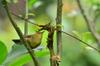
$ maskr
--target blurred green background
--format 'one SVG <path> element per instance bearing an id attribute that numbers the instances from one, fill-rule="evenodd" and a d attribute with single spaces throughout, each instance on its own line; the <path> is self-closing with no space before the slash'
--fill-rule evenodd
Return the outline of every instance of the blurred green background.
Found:
<path id="1" fill-rule="evenodd" d="M 14 39 L 19 38 L 16 32 L 10 22 L 2 5 L 0 0 L 0 66 L 33 66 L 31 60 L 32 60 L 28 54 L 25 52 L 27 52 L 23 45 L 22 46 L 18 45 L 15 45 L 13 41 L 12 43 L 12 39 Z M 64 34 L 62 34 L 62 45 L 63 43 L 62 52 L 62 59 L 61 66 L 100 66 L 100 54 L 93 49 L 87 46 L 73 38 Z M 86 23 L 82 16 L 75 0 L 63 0 L 63 15 L 62 20 L 63 28 L 62 26 L 63 31 L 67 32 L 77 37 L 95 47 L 97 47 L 97 46 L 96 42 L 91 34 L 88 30 Z M 52 25 L 55 25 L 56 21 L 55 20 L 56 16 L 57 2 L 56 0 L 28 0 L 28 6 L 29 16 L 29 20 L 37 24 L 41 24 L 43 25 L 48 23 L 51 21 L 52 21 Z M 96 24 L 97 28 L 96 28 L 99 33 L 100 31 L 100 22 L 99 24 L 100 18 L 100 0 L 81 0 L 81 3 L 89 18 L 90 17 L 92 18 L 97 15 L 99 16 L 96 19 Z M 35 53 L 37 58 L 42 66 L 48 66 L 50 65 L 49 60 L 49 52 L 46 46 L 47 44 L 47 32 L 45 32 L 42 40 L 41 47 L 42 45 L 42 50 L 36 50 Z M 25 16 L 25 12 L 26 2 L 25 0 L 7 0 L 9 6 L 9 10 L 15 14 L 18 15 Z M 25 21 L 15 17 L 15 16 L 12 15 L 13 18 L 16 22 L 22 31 L 23 33 L 24 31 L 24 23 Z M 28 34 L 33 34 L 39 28 L 36 26 L 31 24 L 27 24 L 29 25 L 28 31 L 29 30 Z M 55 52 L 56 50 L 56 39 L 54 34 L 54 42 Z"/>

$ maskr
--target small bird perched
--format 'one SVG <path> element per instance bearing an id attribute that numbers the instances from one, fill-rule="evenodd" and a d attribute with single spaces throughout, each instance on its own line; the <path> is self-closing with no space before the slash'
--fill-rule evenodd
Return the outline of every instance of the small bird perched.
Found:
<path id="1" fill-rule="evenodd" d="M 41 43 L 43 32 L 37 32 L 34 34 L 25 36 L 25 39 L 28 43 L 32 49 L 33 49 L 39 46 Z M 15 40 L 11 40 L 13 41 L 17 44 L 22 44 L 20 39 L 13 39 Z"/>

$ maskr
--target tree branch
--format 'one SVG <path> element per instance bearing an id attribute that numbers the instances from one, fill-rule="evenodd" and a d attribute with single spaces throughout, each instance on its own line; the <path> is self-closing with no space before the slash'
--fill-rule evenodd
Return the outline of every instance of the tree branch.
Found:
<path id="1" fill-rule="evenodd" d="M 48 32 L 48 43 L 47 41 L 48 45 L 47 46 L 50 52 L 50 66 L 56 66 L 56 62 L 54 50 L 53 45 L 53 40 L 54 30 L 51 26 L 48 30 L 49 34 Z"/>
<path id="2" fill-rule="evenodd" d="M 89 30 L 95 39 L 96 39 L 98 47 L 100 48 L 100 36 L 97 32 L 96 29 L 95 22 L 92 22 L 95 20 L 90 20 L 92 19 L 88 17 L 85 12 L 81 5 L 80 0 L 76 0 L 79 7 L 81 13 L 87 24 L 87 26 Z"/>
<path id="3" fill-rule="evenodd" d="M 57 0 L 57 12 L 56 23 L 57 29 L 60 29 L 58 30 L 57 31 L 57 54 L 60 58 L 61 55 L 62 49 L 62 40 L 61 27 L 57 25 L 62 25 L 62 4 L 63 6 L 62 0 Z M 59 66 L 59 64 L 56 65 Z"/>
<path id="4" fill-rule="evenodd" d="M 31 56 L 33 61 L 35 65 L 35 66 L 39 66 L 39 65 L 35 57 L 34 58 L 34 53 L 33 55 L 32 50 L 29 45 L 25 40 L 21 31 L 17 25 L 13 20 L 9 12 L 9 11 L 6 0 L 3 0 L 2 3 L 7 13 L 9 19 L 11 23 L 15 29 L 21 40 L 24 45 L 28 51 L 30 55 Z"/>

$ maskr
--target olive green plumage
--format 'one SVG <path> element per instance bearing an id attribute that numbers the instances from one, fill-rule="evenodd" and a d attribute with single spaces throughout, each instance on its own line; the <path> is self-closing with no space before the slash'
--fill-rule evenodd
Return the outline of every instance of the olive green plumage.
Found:
<path id="1" fill-rule="evenodd" d="M 33 50 L 35 48 L 37 47 L 41 44 L 42 36 L 43 32 L 37 32 L 34 34 L 25 36 L 25 39 Z M 22 44 L 20 40 L 18 39 L 14 39 L 13 41 L 17 44 Z"/>

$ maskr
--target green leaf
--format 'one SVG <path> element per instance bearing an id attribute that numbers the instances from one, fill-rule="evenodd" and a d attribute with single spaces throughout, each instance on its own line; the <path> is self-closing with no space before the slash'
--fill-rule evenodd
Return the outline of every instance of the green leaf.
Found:
<path id="1" fill-rule="evenodd" d="M 27 63 L 31 61 L 32 61 L 32 60 L 31 56 L 27 53 L 26 53 L 22 55 L 17 58 L 16 59 L 13 63 L 10 64 L 10 66 L 22 66 Z M 45 56 L 49 54 L 49 51 L 47 50 L 43 50 L 35 52 L 35 56 L 40 57 L 41 57 Z"/>
<path id="2" fill-rule="evenodd" d="M 49 55 L 49 50 L 47 49 L 42 49 L 44 50 L 36 51 L 35 53 L 37 57 L 42 57 L 48 55 Z"/>
<path id="3" fill-rule="evenodd" d="M 20 55 L 17 59 L 16 57 L 16 60 L 11 63 L 10 66 L 22 66 L 32 60 L 31 56 L 29 54 L 25 54 L 21 56 Z"/>
<path id="4" fill-rule="evenodd" d="M 2 63 L 5 59 L 7 55 L 7 48 L 4 43 L 0 41 L 0 64 L 2 64 Z"/>
<path id="5" fill-rule="evenodd" d="M 29 9 L 31 9 L 33 5 L 37 0 L 28 0 L 28 5 Z"/>
<path id="6" fill-rule="evenodd" d="M 31 61 L 32 61 L 32 59 L 28 53 L 28 52 L 22 43 L 22 45 L 20 45 L 14 44 L 12 47 L 12 49 L 10 53 L 9 53 L 7 58 L 3 64 L 6 66 L 6 65 L 9 66 L 7 65 L 12 66 L 22 66 L 27 63 Z M 36 51 L 35 54 L 37 57 L 41 57 L 46 55 L 50 53 L 49 52 L 47 49 L 42 49 L 44 50 L 37 50 L 39 51 L 35 50 Z M 12 60 L 13 60 L 13 61 L 12 62 Z"/>
<path id="7" fill-rule="evenodd" d="M 16 59 L 20 57 L 22 55 L 27 52 L 26 47 L 25 49 L 24 45 L 18 45 L 14 44 L 12 47 L 12 48 L 7 57 L 3 64 L 6 66 L 6 65 L 10 65 L 11 64 L 15 61 L 16 61 Z M 12 62 L 12 60 L 13 60 L 13 61 Z"/>
<path id="8" fill-rule="evenodd" d="M 97 52 L 92 50 L 91 52 L 90 50 L 85 53 L 87 57 L 87 58 L 91 63 L 96 64 L 98 65 L 96 66 L 100 66 L 100 54 Z"/>
<path id="9" fill-rule="evenodd" d="M 86 32 L 82 34 L 82 40 L 83 40 L 88 43 L 91 44 L 96 42 L 94 38 L 91 33 L 92 32 Z"/>

